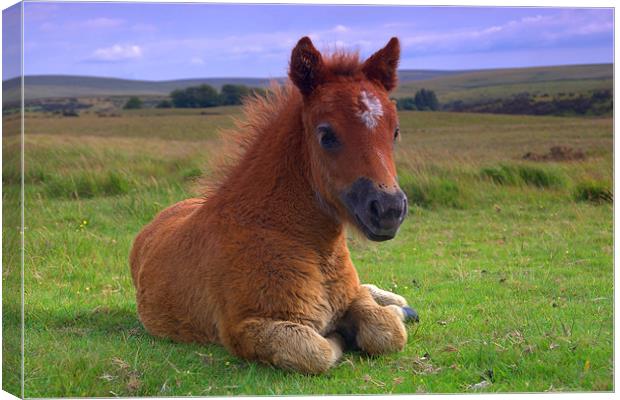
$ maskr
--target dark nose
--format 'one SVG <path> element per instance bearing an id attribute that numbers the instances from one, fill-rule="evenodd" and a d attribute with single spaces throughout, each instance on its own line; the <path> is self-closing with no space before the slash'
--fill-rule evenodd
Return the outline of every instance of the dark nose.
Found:
<path id="1" fill-rule="evenodd" d="M 407 199 L 405 194 L 399 188 L 394 192 L 387 192 L 380 190 L 374 191 L 370 193 L 366 201 L 366 208 L 369 219 L 374 228 L 381 230 L 388 230 L 398 228 L 404 219 L 407 211 Z"/>
<path id="2" fill-rule="evenodd" d="M 350 213 L 353 220 L 369 239 L 376 241 L 380 241 L 392 239 L 396 234 L 407 213 L 407 199 L 405 194 L 396 186 L 389 188 L 382 185 L 377 186 L 369 178 L 358 178 L 343 194 L 343 201 Z"/>

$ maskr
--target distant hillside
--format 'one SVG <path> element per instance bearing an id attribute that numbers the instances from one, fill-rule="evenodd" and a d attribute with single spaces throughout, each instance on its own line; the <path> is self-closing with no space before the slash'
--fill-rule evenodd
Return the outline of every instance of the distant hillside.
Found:
<path id="1" fill-rule="evenodd" d="M 98 77 L 51 75 L 25 76 L 25 96 L 26 100 L 56 97 L 82 97 L 105 96 L 150 95 L 166 95 L 176 89 L 203 84 L 208 84 L 219 89 L 223 85 L 228 83 L 235 84 L 242 84 L 254 87 L 263 87 L 269 85 L 269 80 L 262 78 L 204 78 L 162 81 L 148 81 Z M 3 82 L 3 97 L 5 102 L 19 100 L 19 78 L 14 78 Z"/>
<path id="2" fill-rule="evenodd" d="M 503 98 L 516 94 L 526 92 L 533 94 L 547 94 L 551 96 L 561 93 L 580 93 L 597 89 L 613 89 L 613 64 L 598 64 L 594 65 L 583 65 L 498 69 L 489 70 L 467 71 L 447 76 L 440 76 L 421 81 L 404 82 L 399 87 L 395 95 L 399 97 L 413 96 L 418 89 L 425 88 L 435 91 L 441 103 L 457 100 L 464 102 Z"/>
<path id="3" fill-rule="evenodd" d="M 554 94 L 560 92 L 579 92 L 596 89 L 607 89 L 613 87 L 613 64 L 602 64 L 600 65 L 587 65 L 481 70 L 473 71 L 403 70 L 399 71 L 400 85 L 395 97 L 413 96 L 418 89 L 422 87 L 435 90 L 441 102 L 490 98 L 499 98 L 526 91 Z M 206 78 L 160 81 L 148 81 L 98 77 L 51 75 L 25 76 L 25 90 L 26 100 L 59 97 L 78 97 L 148 95 L 166 95 L 175 89 L 204 84 L 209 84 L 219 89 L 224 84 L 228 83 L 259 87 L 266 87 L 271 80 L 263 78 Z M 19 100 L 19 78 L 3 81 L 3 98 L 5 103 Z M 280 82 L 285 78 L 275 78 Z"/>
<path id="4" fill-rule="evenodd" d="M 218 89 L 225 84 L 241 84 L 254 87 L 267 87 L 271 80 L 264 78 L 202 78 L 164 81 L 149 81 L 99 77 L 55 75 L 33 75 L 25 77 L 25 96 L 27 100 L 57 97 L 125 96 L 130 95 L 166 95 L 176 89 L 203 84 L 208 84 Z M 409 70 L 399 71 L 400 79 L 403 83 L 459 74 L 466 71 Z M 5 102 L 19 100 L 19 77 L 3 82 L 3 95 Z M 274 80 L 282 82 L 285 78 L 279 77 Z"/>

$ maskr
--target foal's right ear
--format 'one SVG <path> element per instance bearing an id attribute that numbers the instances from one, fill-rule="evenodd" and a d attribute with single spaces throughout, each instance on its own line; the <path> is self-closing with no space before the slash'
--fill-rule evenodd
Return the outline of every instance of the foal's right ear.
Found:
<path id="1" fill-rule="evenodd" d="M 387 91 L 393 90 L 397 84 L 397 71 L 400 55 L 400 46 L 398 38 L 392 37 L 386 46 L 372 55 L 369 59 L 365 61 L 362 69 L 367 78 L 381 83 Z"/>
<path id="2" fill-rule="evenodd" d="M 289 77 L 304 96 L 308 96 L 317 86 L 323 82 L 324 76 L 324 64 L 320 53 L 313 45 L 309 37 L 302 37 L 299 41 L 292 52 L 290 63 Z"/>

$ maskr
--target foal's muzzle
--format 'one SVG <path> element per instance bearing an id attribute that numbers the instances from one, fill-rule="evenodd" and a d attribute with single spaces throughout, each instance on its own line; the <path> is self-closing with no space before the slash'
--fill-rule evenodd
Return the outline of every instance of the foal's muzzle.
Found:
<path id="1" fill-rule="evenodd" d="M 342 194 L 343 201 L 352 217 L 358 226 L 369 239 L 375 241 L 385 241 L 393 238 L 396 234 L 407 213 L 407 198 L 400 188 L 395 188 L 395 190 L 390 192 L 380 189 L 368 178 L 359 178 Z"/>

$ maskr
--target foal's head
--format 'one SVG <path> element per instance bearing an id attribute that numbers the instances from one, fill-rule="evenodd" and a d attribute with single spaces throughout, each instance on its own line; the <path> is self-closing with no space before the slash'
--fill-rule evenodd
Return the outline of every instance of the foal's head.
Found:
<path id="1" fill-rule="evenodd" d="M 393 156 L 393 145 L 399 134 L 399 129 L 396 108 L 387 95 L 397 84 L 396 72 L 400 53 L 398 38 L 392 38 L 387 45 L 361 64 L 355 55 L 337 53 L 330 58 L 324 59 L 308 37 L 303 37 L 292 51 L 289 76 L 302 95 L 304 103 L 303 112 L 304 136 L 310 155 L 313 185 L 322 202 L 340 217 L 346 219 L 357 227 L 370 239 L 376 241 L 388 240 L 394 237 L 407 212 L 407 198 L 398 185 Z"/>

